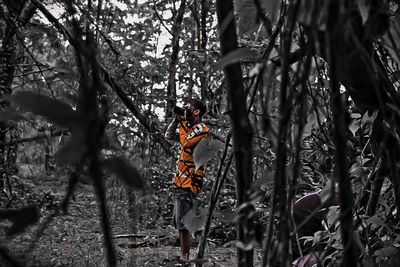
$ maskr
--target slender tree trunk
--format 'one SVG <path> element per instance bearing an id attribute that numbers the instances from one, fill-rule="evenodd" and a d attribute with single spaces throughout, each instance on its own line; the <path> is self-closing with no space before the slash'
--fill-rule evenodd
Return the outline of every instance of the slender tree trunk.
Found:
<path id="1" fill-rule="evenodd" d="M 353 233 L 354 233 L 353 222 L 353 200 L 350 179 L 348 175 L 348 167 L 346 149 L 346 130 L 347 128 L 345 116 L 345 100 L 340 92 L 340 85 L 337 78 L 337 65 L 336 56 L 334 49 L 330 44 L 336 42 L 333 39 L 336 34 L 341 31 L 340 16 L 341 4 L 335 0 L 331 0 L 329 4 L 329 10 L 326 37 L 326 45 L 328 53 L 328 61 L 330 68 L 330 77 L 331 97 L 334 128 L 334 136 L 336 163 L 336 175 L 339 181 L 340 213 L 340 222 L 342 241 L 344 249 L 341 266 L 357 266 L 357 251 Z"/>
<path id="2" fill-rule="evenodd" d="M 335 27 L 330 34 L 331 57 L 334 61 L 334 66 L 330 66 L 336 73 L 337 80 L 344 85 L 360 112 L 375 110 L 379 111 L 377 118 L 375 120 L 371 137 L 372 146 L 378 149 L 384 149 L 386 153 L 383 153 L 382 162 L 384 161 L 382 174 L 392 173 L 389 177 L 393 185 L 397 209 L 400 209 L 400 182 L 397 178 L 396 174 L 398 169 L 394 170 L 390 163 L 399 162 L 400 147 L 396 138 L 392 133 L 399 130 L 393 130 L 393 128 L 397 128 L 400 123 L 399 115 L 388 105 L 396 106 L 400 105 L 396 91 L 388 75 L 373 46 L 374 40 L 384 33 L 387 29 L 384 22 L 384 18 L 379 11 L 385 9 L 386 1 L 372 1 L 368 18 L 364 24 L 358 10 L 358 6 L 355 0 L 350 0 L 343 3 L 346 13 L 342 14 L 337 13 L 337 18 L 330 23 Z M 369 204 L 369 212 L 374 211 L 377 203 L 377 195 L 371 194 Z M 374 179 L 377 179 L 376 192 L 379 192 L 380 184 L 385 177 L 379 175 Z M 392 125 L 392 129 L 388 130 L 385 125 Z"/>
<path id="3" fill-rule="evenodd" d="M 282 51 L 281 64 L 282 80 L 280 86 L 280 115 L 281 117 L 279 125 L 279 140 L 277 152 L 276 167 L 276 171 L 274 179 L 274 187 L 275 195 L 279 200 L 279 213 L 280 217 L 279 224 L 279 232 L 278 236 L 279 242 L 276 258 L 272 259 L 272 263 L 278 263 L 281 267 L 290 266 L 291 262 L 289 255 L 289 231 L 290 208 L 288 198 L 288 184 L 286 172 L 287 152 L 287 145 L 288 133 L 290 125 L 290 117 L 292 112 L 293 102 L 293 93 L 288 91 L 290 84 L 289 68 L 290 66 L 289 58 L 291 47 L 292 34 L 294 29 L 296 15 L 299 2 L 289 5 L 288 10 L 289 14 L 287 23 L 284 27 L 281 35 Z"/>
<path id="4" fill-rule="evenodd" d="M 201 40 L 199 40 L 200 45 L 199 50 L 201 50 L 204 55 L 207 55 L 206 51 L 208 38 L 206 24 L 207 26 L 207 20 L 208 8 L 209 10 L 208 4 L 209 4 L 207 0 L 201 0 L 201 11 L 200 26 L 201 34 L 198 35 L 201 36 Z M 207 61 L 206 57 L 204 57 L 202 62 L 201 63 L 201 69 L 199 74 L 201 86 L 201 98 L 205 101 L 208 97 L 207 91 L 208 87 L 208 82 L 206 68 Z"/>
<path id="5" fill-rule="evenodd" d="M 4 18 L 7 23 L 4 33 L 0 53 L 0 98 L 11 94 L 12 88 L 11 90 L 15 70 L 18 63 L 16 59 L 17 48 L 16 37 L 17 31 L 18 29 L 15 21 L 20 21 L 23 27 L 32 17 L 36 13 L 36 9 L 31 3 L 25 8 L 22 6 L 10 6 L 10 3 L 6 3 L 8 14 L 3 14 Z M 17 171 L 16 162 L 18 144 L 10 144 L 9 146 L 5 146 L 8 140 L 13 140 L 16 136 L 16 129 L 10 124 L 6 122 L 0 122 L 0 188 L 2 185 L 3 179 L 8 177 Z M 6 108 L 9 104 L 5 102 L 0 106 L 0 110 Z"/>
<path id="6" fill-rule="evenodd" d="M 242 77 L 242 71 L 240 63 L 236 63 L 224 67 L 224 73 L 228 90 L 228 97 L 231 104 L 230 109 L 230 115 L 232 126 L 236 172 L 236 183 L 237 203 L 238 207 L 249 201 L 249 191 L 252 178 L 252 137 L 253 131 L 251 127 L 247 112 L 246 103 L 246 97 Z M 233 0 L 217 0 L 217 10 L 218 24 L 220 27 L 220 40 L 222 56 L 224 56 L 238 48 L 238 44 L 234 17 Z M 252 225 L 252 219 L 249 215 L 251 207 L 241 209 L 238 213 L 240 217 L 237 227 L 237 239 L 244 247 L 252 241 L 251 231 Z M 253 249 L 245 249 L 239 245 L 238 250 L 238 266 L 253 266 Z"/>
<path id="7" fill-rule="evenodd" d="M 1 49 L 0 54 L 0 98 L 11 94 L 11 87 L 14 76 L 15 66 L 16 43 L 15 30 L 11 25 L 7 25 L 5 32 Z M 12 145 L 7 147 L 3 144 L 7 143 L 9 134 L 12 132 L 12 129 L 10 130 L 11 125 L 6 122 L 0 122 L 0 187 L 2 187 L 5 179 L 7 179 L 10 174 L 10 165 L 14 165 L 15 163 L 10 162 L 8 156 L 10 151 L 15 151 L 16 145 Z M 1 108 L 3 109 L 7 107 L 9 103 L 4 103 Z"/>
<path id="8" fill-rule="evenodd" d="M 180 50 L 179 41 L 180 36 L 181 32 L 181 28 L 186 5 L 186 0 L 181 0 L 181 3 L 174 21 L 172 29 L 172 50 L 171 59 L 169 67 L 169 73 L 167 89 L 167 101 L 166 118 L 172 117 L 174 107 L 176 103 L 176 76 L 179 59 L 178 56 Z"/>

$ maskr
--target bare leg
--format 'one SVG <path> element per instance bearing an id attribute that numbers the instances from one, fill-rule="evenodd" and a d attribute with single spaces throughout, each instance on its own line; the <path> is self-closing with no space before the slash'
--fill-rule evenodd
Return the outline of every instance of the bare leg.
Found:
<path id="1" fill-rule="evenodd" d="M 184 229 L 185 230 L 179 230 L 180 241 L 181 251 L 181 255 L 180 260 L 184 261 L 188 261 L 189 260 L 191 241 L 191 236 L 190 232 Z"/>

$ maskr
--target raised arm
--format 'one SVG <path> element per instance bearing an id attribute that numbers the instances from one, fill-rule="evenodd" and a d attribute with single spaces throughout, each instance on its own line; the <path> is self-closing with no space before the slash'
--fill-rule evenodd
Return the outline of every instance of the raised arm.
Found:
<path id="1" fill-rule="evenodd" d="M 167 140 L 171 140 L 176 139 L 177 135 L 177 130 L 178 124 L 179 122 L 177 118 L 173 118 L 175 119 L 169 124 L 165 133 L 164 136 Z"/>

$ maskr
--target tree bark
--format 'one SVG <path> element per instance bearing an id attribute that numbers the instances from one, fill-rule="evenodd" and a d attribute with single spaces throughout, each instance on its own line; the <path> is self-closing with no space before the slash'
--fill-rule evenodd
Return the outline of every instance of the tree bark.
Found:
<path id="1" fill-rule="evenodd" d="M 207 20 L 208 8 L 209 10 L 208 4 L 209 4 L 207 0 L 201 0 L 201 16 L 200 23 L 201 35 L 200 33 L 201 39 L 199 42 L 200 46 L 199 49 L 205 56 L 206 54 L 206 50 L 208 38 L 206 24 L 207 26 Z M 201 69 L 199 74 L 201 86 L 201 97 L 204 101 L 205 100 L 207 99 L 207 95 L 208 83 L 206 69 L 207 59 L 208 58 L 204 57 L 202 62 L 201 63 Z"/>
<path id="2" fill-rule="evenodd" d="M 0 98 L 11 94 L 12 89 L 11 89 L 15 71 L 18 61 L 16 58 L 17 48 L 16 37 L 18 29 L 15 21 L 19 21 L 22 27 L 29 22 L 37 10 L 32 4 L 28 4 L 26 7 L 22 6 L 14 6 L 9 2 L 5 3 L 8 14 L 2 14 L 7 24 L 5 28 L 0 54 Z M 17 171 L 16 165 L 17 151 L 17 143 L 6 145 L 7 141 L 15 138 L 15 127 L 7 122 L 0 122 L 0 188 L 3 181 L 3 179 L 8 177 Z M 0 109 L 6 108 L 9 104 L 5 101 L 0 107 Z"/>
<path id="3" fill-rule="evenodd" d="M 240 63 L 235 63 L 225 67 L 224 70 L 228 92 L 228 97 L 230 104 L 230 116 L 232 127 L 236 173 L 236 183 L 237 205 L 242 208 L 238 211 L 240 218 L 237 227 L 237 240 L 244 246 L 249 245 L 252 240 L 251 231 L 252 219 L 249 215 L 251 207 L 243 208 L 249 199 L 249 193 L 252 176 L 252 137 L 253 131 L 251 127 L 247 112 L 246 103 L 246 97 L 242 77 L 242 71 Z M 217 12 L 222 57 L 238 48 L 238 44 L 235 24 L 233 11 L 234 9 L 232 0 L 219 0 L 216 2 L 217 8 Z M 244 247 L 238 246 L 237 257 L 238 255 L 238 266 L 253 266 L 253 249 L 244 249 Z"/>
<path id="4" fill-rule="evenodd" d="M 173 23 L 172 32 L 172 48 L 171 61 L 169 67 L 169 72 L 167 90 L 167 102 L 166 117 L 173 117 L 173 110 L 176 103 L 176 76 L 179 59 L 178 57 L 180 49 L 179 42 L 181 31 L 181 27 L 185 10 L 186 4 L 186 0 L 181 0 L 181 3 Z"/>
<path id="5" fill-rule="evenodd" d="M 400 209 L 400 191 L 395 189 L 400 187 L 400 182 L 395 170 L 390 166 L 392 162 L 399 162 L 400 148 L 395 136 L 391 133 L 398 131 L 397 128 L 400 122 L 400 116 L 390 106 L 400 106 L 397 93 L 388 75 L 373 46 L 375 40 L 388 30 L 389 23 L 386 26 L 385 20 L 390 18 L 384 16 L 381 12 L 385 7 L 385 1 L 372 1 L 368 18 L 364 25 L 356 1 L 352 0 L 345 3 L 345 12 L 337 15 L 337 19 L 331 22 L 335 28 L 331 30 L 330 37 L 331 56 L 335 66 L 330 66 L 336 73 L 336 77 L 339 82 L 344 85 L 360 112 L 378 110 L 379 112 L 374 124 L 371 136 L 371 142 L 376 154 L 380 154 L 379 150 L 383 149 L 387 153 L 383 153 L 382 162 L 384 162 L 382 173 L 391 173 L 390 178 L 394 186 L 395 203 L 398 209 Z M 371 199 L 370 203 L 375 203 L 377 199 Z M 387 129 L 386 125 L 392 125 L 391 129 Z M 379 176 L 374 179 L 383 179 L 383 177 Z M 329 58 L 326 54 L 322 57 Z M 377 197 L 371 194 L 371 198 Z"/>
<path id="6" fill-rule="evenodd" d="M 336 175 L 338 178 L 339 186 L 340 208 L 340 222 L 342 241 L 344 249 L 341 266 L 357 266 L 357 257 L 358 255 L 354 238 L 353 217 L 353 200 L 350 179 L 348 173 L 348 169 L 346 149 L 346 132 L 347 127 L 346 122 L 345 105 L 343 96 L 340 92 L 340 83 L 338 82 L 339 70 L 338 65 L 343 67 L 343 62 L 338 63 L 339 55 L 337 54 L 336 47 L 341 45 L 338 39 L 333 39 L 343 31 L 340 20 L 344 18 L 340 16 L 341 4 L 334 0 L 329 1 L 327 29 L 326 35 L 326 40 L 327 57 L 330 68 L 330 80 L 331 98 L 334 127 L 334 136 L 336 163 Z"/>

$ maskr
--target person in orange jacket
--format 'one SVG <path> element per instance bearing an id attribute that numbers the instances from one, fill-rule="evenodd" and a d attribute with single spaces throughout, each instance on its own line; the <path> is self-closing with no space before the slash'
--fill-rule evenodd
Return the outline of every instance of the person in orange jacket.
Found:
<path id="1" fill-rule="evenodd" d="M 201 190 L 205 173 L 205 165 L 196 169 L 193 157 L 194 150 L 198 143 L 204 138 L 208 137 L 209 133 L 208 127 L 202 122 L 202 118 L 207 110 L 206 105 L 202 100 L 196 99 L 191 99 L 186 104 L 182 110 L 178 108 L 175 109 L 175 118 L 169 125 L 165 133 L 165 138 L 169 140 L 178 139 L 181 146 L 181 151 L 177 163 L 176 171 L 173 180 L 173 184 L 175 200 L 174 211 L 174 226 L 178 230 L 181 250 L 180 261 L 189 261 L 191 241 L 191 233 L 185 227 L 183 221 L 184 216 L 192 209 L 195 199 Z"/>

